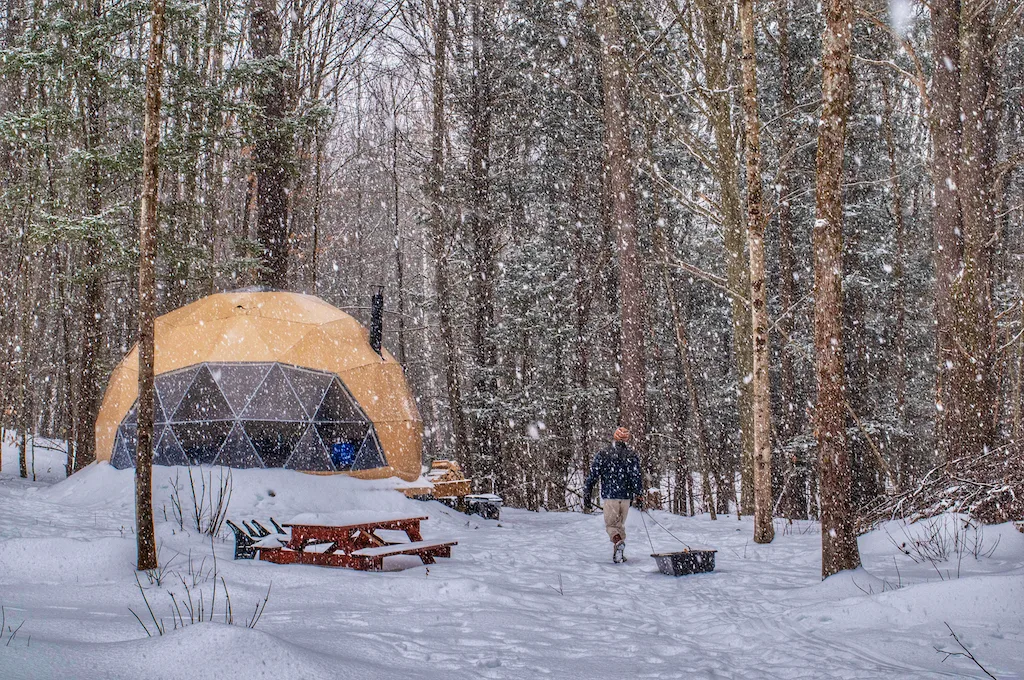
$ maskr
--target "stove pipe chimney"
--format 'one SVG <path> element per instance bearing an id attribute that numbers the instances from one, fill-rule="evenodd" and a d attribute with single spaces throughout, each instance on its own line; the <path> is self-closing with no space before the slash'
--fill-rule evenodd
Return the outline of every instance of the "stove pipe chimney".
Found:
<path id="1" fill-rule="evenodd" d="M 371 309 L 371 316 L 370 333 L 369 337 L 371 346 L 375 352 L 383 358 L 382 351 L 383 315 L 384 299 L 383 286 L 378 286 L 377 292 L 373 295 Z"/>

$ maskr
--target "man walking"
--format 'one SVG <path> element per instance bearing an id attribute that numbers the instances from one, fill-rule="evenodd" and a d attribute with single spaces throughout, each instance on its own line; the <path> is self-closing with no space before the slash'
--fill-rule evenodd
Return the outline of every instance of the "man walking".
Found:
<path id="1" fill-rule="evenodd" d="M 620 427 L 614 431 L 612 445 L 599 452 L 594 458 L 584 486 L 584 512 L 590 513 L 591 507 L 591 496 L 594 485 L 600 478 L 603 512 L 607 533 L 613 544 L 613 562 L 618 563 L 627 561 L 624 552 L 626 532 L 625 523 L 631 501 L 642 494 L 642 479 L 638 455 L 626 445 L 631 435 L 626 428 Z"/>

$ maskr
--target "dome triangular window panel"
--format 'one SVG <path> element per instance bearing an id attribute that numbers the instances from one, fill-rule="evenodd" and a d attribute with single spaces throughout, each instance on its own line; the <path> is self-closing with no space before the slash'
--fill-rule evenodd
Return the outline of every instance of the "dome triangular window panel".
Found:
<path id="1" fill-rule="evenodd" d="M 154 424 L 162 424 L 166 422 L 166 418 L 158 395 L 154 395 Z M 131 409 L 122 422 L 126 424 L 133 424 L 137 425 L 138 417 L 138 400 L 136 400 Z"/>
<path id="2" fill-rule="evenodd" d="M 216 365 L 213 369 L 213 374 L 234 414 L 239 415 L 243 412 L 250 399 L 266 376 L 272 364 L 264 363 L 254 363 L 250 364 L 226 364 Z"/>
<path id="3" fill-rule="evenodd" d="M 261 468 L 265 466 L 242 427 L 236 423 L 223 444 L 213 464 L 226 466 L 234 468 Z"/>
<path id="4" fill-rule="evenodd" d="M 168 466 L 185 466 L 189 464 L 189 460 L 186 456 L 173 431 L 169 426 L 162 429 L 154 449 L 154 464 Z"/>
<path id="5" fill-rule="evenodd" d="M 368 423 L 322 422 L 315 422 L 321 440 L 327 449 L 331 451 L 334 444 L 353 442 L 357 448 L 361 445 L 369 428 Z"/>
<path id="6" fill-rule="evenodd" d="M 162 406 L 162 403 L 158 392 L 154 392 L 154 423 L 166 423 L 168 420 L 166 413 Z"/>
<path id="7" fill-rule="evenodd" d="M 320 421 L 365 422 L 366 418 L 350 396 L 347 390 L 338 379 L 334 379 L 331 384 L 313 420 Z"/>
<path id="8" fill-rule="evenodd" d="M 375 432 L 371 429 L 367 434 L 356 456 L 351 468 L 352 471 L 365 470 L 385 466 L 386 462 L 380 448 Z"/>
<path id="9" fill-rule="evenodd" d="M 174 414 L 173 421 L 177 423 L 196 421 L 225 420 L 233 417 L 231 410 L 214 379 L 208 367 L 204 364 L 200 368 L 188 390 L 182 398 Z"/>
<path id="10" fill-rule="evenodd" d="M 124 438 L 119 431 L 117 436 L 114 448 L 114 452 L 110 460 L 110 464 L 116 469 L 126 469 L 134 467 L 134 457 L 129 451 Z"/>
<path id="11" fill-rule="evenodd" d="M 286 462 L 284 467 L 291 469 L 305 471 L 328 472 L 334 471 L 329 454 L 320 439 L 315 427 L 310 425 L 296 445 L 292 454 Z"/>
<path id="12" fill-rule="evenodd" d="M 232 426 L 231 421 L 209 421 L 203 422 L 176 423 L 171 425 L 184 453 L 190 464 L 211 464 L 219 451 Z"/>
<path id="13" fill-rule="evenodd" d="M 308 417 L 314 417 L 332 381 L 332 375 L 286 366 L 281 366 L 287 376 Z"/>
<path id="14" fill-rule="evenodd" d="M 307 424 L 302 422 L 258 421 L 244 421 L 244 429 L 257 453 L 268 468 L 282 467 L 291 454 L 296 444 L 306 429 Z"/>
<path id="15" fill-rule="evenodd" d="M 299 401 L 280 366 L 275 364 L 270 370 L 243 412 L 242 416 L 245 420 L 276 421 L 303 421 L 308 420 Z M 264 456 L 264 461 L 272 467 L 268 461 Z"/>
<path id="16" fill-rule="evenodd" d="M 192 367 L 157 376 L 155 380 L 156 391 L 159 395 L 166 415 L 173 414 L 185 393 L 191 384 L 198 370 L 198 367 Z"/>

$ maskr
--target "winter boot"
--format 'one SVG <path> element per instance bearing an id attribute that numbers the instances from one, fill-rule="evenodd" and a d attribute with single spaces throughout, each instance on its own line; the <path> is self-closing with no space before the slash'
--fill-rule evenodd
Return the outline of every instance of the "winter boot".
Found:
<path id="1" fill-rule="evenodd" d="M 624 554 L 624 549 L 625 545 L 624 541 L 620 540 L 614 544 L 613 555 L 613 562 L 615 563 L 626 562 L 627 560 Z"/>

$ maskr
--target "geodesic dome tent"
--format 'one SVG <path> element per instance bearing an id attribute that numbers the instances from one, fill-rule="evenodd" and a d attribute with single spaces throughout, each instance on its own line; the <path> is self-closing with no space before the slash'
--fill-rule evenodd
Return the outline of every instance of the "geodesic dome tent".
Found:
<path id="1" fill-rule="evenodd" d="M 280 467 L 318 473 L 345 473 L 364 478 L 397 476 L 410 481 L 420 476 L 423 426 L 400 364 L 384 349 L 379 355 L 370 345 L 367 330 L 349 315 L 315 297 L 278 291 L 252 290 L 211 295 L 156 319 L 154 465 L 212 464 L 243 468 Z M 96 423 L 97 458 L 120 468 L 134 467 L 137 441 L 138 350 L 134 347 L 112 373 Z"/>

